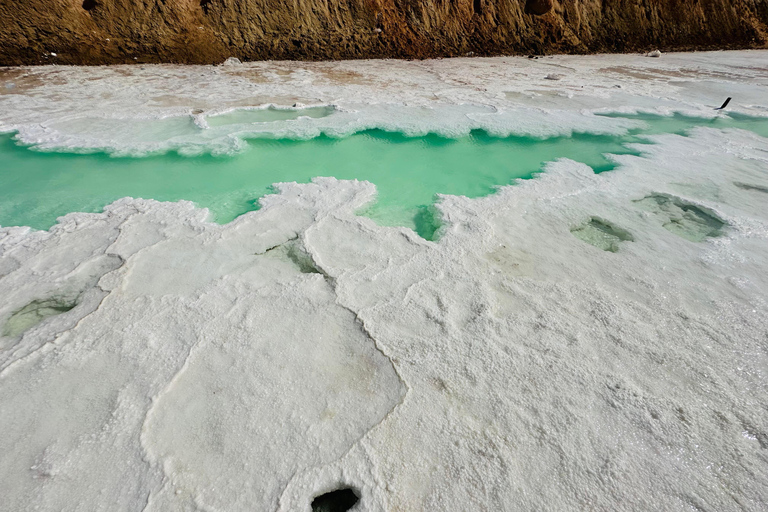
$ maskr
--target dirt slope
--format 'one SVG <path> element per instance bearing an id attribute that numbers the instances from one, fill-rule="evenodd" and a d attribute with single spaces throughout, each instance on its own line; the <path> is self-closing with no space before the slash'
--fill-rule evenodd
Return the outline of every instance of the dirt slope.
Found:
<path id="1" fill-rule="evenodd" d="M 445 56 L 567 52 L 572 53 L 615 51 L 765 47 L 768 43 L 768 0 L 0 0 L 0 65 L 57 63 L 64 64 L 97 64 L 143 62 L 218 63 L 231 56 L 244 60 L 263 59 L 325 59 L 393 57 L 416 58 Z"/>

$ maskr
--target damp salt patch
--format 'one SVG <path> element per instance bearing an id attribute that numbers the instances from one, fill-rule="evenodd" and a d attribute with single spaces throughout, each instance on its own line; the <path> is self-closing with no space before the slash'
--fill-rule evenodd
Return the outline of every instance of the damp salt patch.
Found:
<path id="1" fill-rule="evenodd" d="M 209 127 L 213 127 L 259 123 L 267 123 L 278 121 L 298 119 L 299 117 L 318 118 L 326 117 L 332 114 L 335 110 L 333 106 L 302 108 L 293 109 L 281 108 L 271 106 L 267 108 L 257 109 L 239 109 L 224 113 L 213 115 L 206 115 L 205 119 Z"/>

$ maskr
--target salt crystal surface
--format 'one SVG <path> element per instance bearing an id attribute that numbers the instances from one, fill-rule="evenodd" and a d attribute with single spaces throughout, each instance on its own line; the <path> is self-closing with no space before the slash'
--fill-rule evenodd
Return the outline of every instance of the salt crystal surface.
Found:
<path id="1" fill-rule="evenodd" d="M 0 324 L 35 300 L 76 295 L 77 305 L 14 336 L 0 336 L 0 460 L 4 510 L 271 510 L 308 512 L 316 496 L 348 487 L 360 497 L 356 510 L 765 510 L 768 506 L 767 334 L 768 330 L 768 140 L 744 131 L 698 128 L 689 135 L 655 134 L 640 156 L 616 155 L 617 170 L 596 176 L 588 166 L 565 159 L 550 163 L 538 178 L 517 183 L 485 198 L 441 196 L 442 238 L 435 244 L 404 228 L 381 227 L 354 212 L 376 197 L 372 183 L 319 178 L 309 184 L 283 183 L 261 201 L 263 207 L 222 226 L 207 221 L 208 213 L 190 204 L 124 198 L 97 214 L 69 213 L 48 231 L 0 228 Z M 394 129 L 463 131 L 478 119 L 496 119 L 500 130 L 624 129 L 589 112 L 530 110 L 515 123 L 498 120 L 513 108 L 501 91 L 525 86 L 505 79 L 525 66 L 518 59 L 459 60 L 421 63 L 245 64 L 234 69 L 288 70 L 299 94 L 315 93 L 341 109 L 380 86 L 351 83 L 323 86 L 348 70 L 396 69 L 399 77 L 428 84 L 411 98 L 424 115 L 393 121 Z M 738 82 L 748 98 L 760 98 L 764 73 L 757 64 L 764 51 L 721 54 L 666 55 L 660 60 L 613 56 L 560 57 L 550 62 L 574 67 L 585 78 L 605 61 L 651 78 L 622 78 L 622 91 L 646 106 L 652 93 L 705 116 L 710 106 L 653 77 L 696 67 L 687 89 L 705 94 L 708 75 Z M 71 83 L 12 95 L 1 111 L 3 126 L 51 147 L 96 139 L 84 124 L 34 128 L 35 118 L 65 124 L 65 116 L 44 105 L 44 96 L 78 85 Z M 70 77 L 98 76 L 96 89 L 139 78 L 118 68 L 61 70 Z M 572 232 L 588 225 L 621 240 L 615 253 L 586 243 Z M 359 111 L 359 127 L 401 107 L 386 106 L 395 84 Z M 137 115 L 165 108 L 124 97 L 87 107 L 80 118 L 117 104 Z M 166 85 L 182 82 L 197 68 L 169 68 Z M 426 107 L 431 93 L 450 98 L 444 111 Z M 135 147 L 137 131 L 114 144 Z M 754 115 L 766 106 L 755 99 L 748 110 Z M 483 96 L 489 106 L 463 103 Z M 485 83 L 490 94 L 473 89 Z"/>

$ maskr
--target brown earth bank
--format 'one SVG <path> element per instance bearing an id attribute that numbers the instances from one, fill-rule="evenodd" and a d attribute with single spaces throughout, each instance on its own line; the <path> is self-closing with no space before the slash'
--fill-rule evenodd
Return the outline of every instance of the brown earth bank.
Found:
<path id="1" fill-rule="evenodd" d="M 231 56 L 244 60 L 283 59 L 306 60 L 372 58 L 424 58 L 475 55 L 575 53 L 642 51 L 652 49 L 670 50 L 768 48 L 768 0 L 289 0 L 0 0 L 0 65 L 52 64 L 183 63 L 219 63 Z"/>

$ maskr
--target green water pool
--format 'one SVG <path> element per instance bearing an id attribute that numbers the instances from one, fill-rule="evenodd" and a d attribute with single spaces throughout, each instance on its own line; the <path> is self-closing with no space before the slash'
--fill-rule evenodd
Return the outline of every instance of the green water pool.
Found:
<path id="1" fill-rule="evenodd" d="M 317 176 L 331 176 L 341 179 L 367 180 L 377 185 L 378 201 L 360 213 L 383 225 L 409 226 L 426 238 L 432 238 L 436 227 L 430 208 L 437 193 L 477 197 L 492 193 L 497 186 L 511 183 L 514 179 L 531 177 L 546 162 L 565 157 L 587 164 L 597 172 L 612 170 L 613 164 L 603 155 L 632 153 L 626 143 L 648 143 L 641 135 L 665 133 L 683 134 L 695 126 L 748 129 L 768 138 L 768 120 L 735 115 L 709 120 L 679 116 L 666 117 L 640 115 L 623 117 L 644 121 L 646 126 L 623 136 L 602 136 L 579 134 L 569 137 L 538 139 L 523 137 L 496 138 L 478 130 L 461 139 L 447 139 L 432 135 L 412 139 L 399 134 L 373 130 L 338 139 L 323 136 L 307 141 L 252 139 L 244 151 L 234 156 L 181 156 L 175 153 L 142 157 L 113 157 L 105 153 L 81 154 L 37 151 L 17 144 L 10 134 L 0 136 L 0 226 L 23 225 L 45 230 L 53 225 L 58 217 L 70 212 L 97 212 L 112 201 L 127 196 L 165 201 L 190 200 L 200 206 L 209 208 L 215 221 L 225 223 L 244 213 L 258 208 L 258 198 L 270 192 L 271 184 L 278 182 L 307 182 Z"/>

